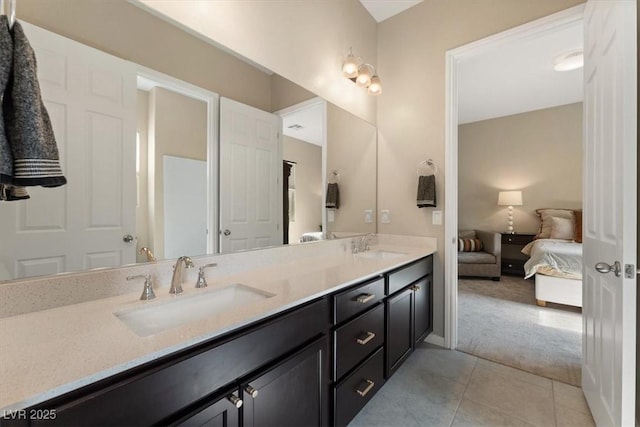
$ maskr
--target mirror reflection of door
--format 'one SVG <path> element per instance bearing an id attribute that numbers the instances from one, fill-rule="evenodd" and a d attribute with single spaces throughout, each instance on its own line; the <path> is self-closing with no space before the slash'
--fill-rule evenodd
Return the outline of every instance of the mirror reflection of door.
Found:
<path id="1" fill-rule="evenodd" d="M 136 214 L 139 262 L 145 262 L 147 257 L 139 252 L 142 247 L 150 247 L 158 259 L 175 258 L 179 256 L 206 253 L 207 239 L 206 219 L 207 213 L 206 165 L 207 161 L 207 106 L 205 102 L 159 86 L 148 80 L 143 82 L 139 78 L 138 108 L 137 185 L 138 190 Z"/>

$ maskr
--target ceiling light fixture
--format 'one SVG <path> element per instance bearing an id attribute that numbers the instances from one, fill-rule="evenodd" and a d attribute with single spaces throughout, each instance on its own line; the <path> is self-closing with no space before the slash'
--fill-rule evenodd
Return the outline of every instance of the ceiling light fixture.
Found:
<path id="1" fill-rule="evenodd" d="M 581 68 L 584 64 L 584 58 L 582 49 L 578 49 L 558 56 L 554 60 L 554 70 L 559 71 L 569 71 Z"/>
<path id="2" fill-rule="evenodd" d="M 363 63 L 360 57 L 354 56 L 351 47 L 343 63 L 342 70 L 343 76 L 349 79 L 361 87 L 368 88 L 368 93 L 372 95 L 378 95 L 382 93 L 382 86 L 380 78 L 377 74 L 374 66 L 368 63 Z"/>

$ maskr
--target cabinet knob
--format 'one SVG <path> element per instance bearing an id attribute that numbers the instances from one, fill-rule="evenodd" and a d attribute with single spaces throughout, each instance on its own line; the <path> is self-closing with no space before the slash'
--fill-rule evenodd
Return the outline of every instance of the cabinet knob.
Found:
<path id="1" fill-rule="evenodd" d="M 258 390 L 251 386 L 252 385 L 247 385 L 243 390 L 253 398 L 256 398 L 258 395 Z"/>
<path id="2" fill-rule="evenodd" d="M 364 338 L 357 338 L 357 343 L 361 345 L 365 345 L 370 341 L 376 336 L 376 334 L 372 332 L 366 332 L 366 337 Z"/>
<path id="3" fill-rule="evenodd" d="M 227 400 L 233 404 L 236 408 L 240 408 L 243 404 L 243 401 L 239 398 L 233 394 L 227 397 Z"/>
<path id="4" fill-rule="evenodd" d="M 410 288 L 415 292 L 417 292 L 421 290 L 421 287 L 419 285 L 415 285 Z"/>
<path id="5" fill-rule="evenodd" d="M 366 303 L 374 299 L 375 298 L 375 294 L 362 294 L 357 297 L 356 300 L 359 303 Z"/>
<path id="6" fill-rule="evenodd" d="M 356 388 L 355 390 L 361 397 L 365 397 L 374 386 L 375 384 L 374 382 L 368 379 L 366 379 L 360 385 L 360 386 L 364 385 L 364 388 L 360 387 Z"/>

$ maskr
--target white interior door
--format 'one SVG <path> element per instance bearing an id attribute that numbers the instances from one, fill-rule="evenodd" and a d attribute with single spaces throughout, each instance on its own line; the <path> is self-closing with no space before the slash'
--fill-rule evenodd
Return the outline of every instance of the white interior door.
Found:
<path id="1" fill-rule="evenodd" d="M 635 402 L 636 300 L 636 186 L 637 155 L 636 140 L 637 130 L 636 1 L 605 1 L 589 0 L 585 12 L 584 172 L 584 201 L 583 334 L 583 356 L 582 385 L 597 426 L 633 426 Z M 612 265 L 611 272 L 606 273 L 607 264 Z"/>
<path id="2" fill-rule="evenodd" d="M 282 190 L 280 184 L 282 173 L 280 118 L 276 115 L 224 98 L 220 98 L 220 252 L 230 252 L 282 244 Z"/>
<path id="3" fill-rule="evenodd" d="M 102 267 L 111 267 L 135 262 L 135 241 L 125 242 L 122 238 L 127 235 L 135 236 L 135 132 L 136 70 L 132 64 L 24 22 L 24 29 L 35 51 L 38 63 L 38 74 L 44 102 L 50 115 L 58 144 L 63 171 L 68 181 L 67 185 L 51 189 L 29 187 L 31 199 L 25 201 L 0 203 L 0 233 L 2 240 L 0 247 L 0 272 L 7 278 L 17 278 Z"/>
<path id="4" fill-rule="evenodd" d="M 170 259 L 179 257 L 185 254 L 191 254 L 195 255 L 207 253 L 207 161 L 165 155 L 163 159 L 164 182 L 164 220 L 164 257 Z"/>

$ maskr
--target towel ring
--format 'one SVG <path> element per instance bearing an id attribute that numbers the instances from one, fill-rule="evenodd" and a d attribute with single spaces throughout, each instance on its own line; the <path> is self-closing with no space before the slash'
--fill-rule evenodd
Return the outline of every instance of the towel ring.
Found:
<path id="1" fill-rule="evenodd" d="M 423 165 L 431 168 L 433 176 L 437 176 L 438 172 L 439 171 L 437 166 L 433 160 L 432 159 L 428 159 L 419 163 L 417 167 L 417 176 L 421 176 L 426 174 L 422 173 L 421 172 L 421 168 Z"/>
<path id="2" fill-rule="evenodd" d="M 328 176 L 327 182 L 330 183 L 339 183 L 340 178 L 340 174 L 337 170 L 333 170 Z"/>

